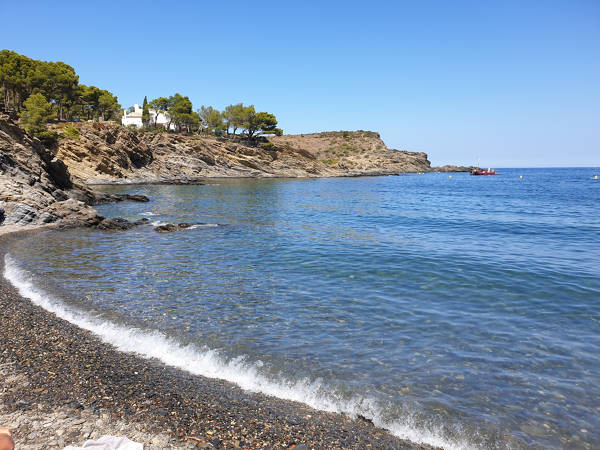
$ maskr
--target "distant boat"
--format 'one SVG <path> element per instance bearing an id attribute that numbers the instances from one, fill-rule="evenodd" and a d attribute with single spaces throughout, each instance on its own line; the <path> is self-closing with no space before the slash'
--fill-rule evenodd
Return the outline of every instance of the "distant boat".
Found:
<path id="1" fill-rule="evenodd" d="M 497 172 L 491 168 L 485 169 L 484 169 L 477 168 L 472 170 L 471 175 L 497 175 Z"/>

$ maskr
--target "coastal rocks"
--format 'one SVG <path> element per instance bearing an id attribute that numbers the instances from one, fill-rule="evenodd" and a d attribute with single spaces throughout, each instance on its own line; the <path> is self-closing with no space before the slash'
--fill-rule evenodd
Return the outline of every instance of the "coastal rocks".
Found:
<path id="1" fill-rule="evenodd" d="M 154 228 L 155 231 L 161 233 L 165 233 L 182 230 L 188 228 L 192 226 L 192 224 L 186 223 L 182 223 L 178 224 L 170 224 L 160 225 Z"/>
<path id="2" fill-rule="evenodd" d="M 149 198 L 147 196 L 138 194 L 133 195 L 129 194 L 122 194 L 121 197 L 122 200 L 125 200 L 137 202 L 149 202 Z"/>
<path id="3" fill-rule="evenodd" d="M 310 177 L 386 175 L 408 172 L 430 172 L 431 167 L 426 154 L 388 149 L 377 133 L 365 131 L 349 132 L 331 132 L 273 137 L 253 145 L 241 139 L 227 139 L 208 136 L 187 136 L 168 133 L 145 132 L 127 129 L 114 124 L 107 124 L 95 128 L 86 124 L 79 124 L 80 140 L 63 139 L 59 141 L 56 155 L 67 165 L 72 176 L 85 183 L 143 183 L 198 184 L 200 180 L 210 177 Z"/>
<path id="4" fill-rule="evenodd" d="M 150 200 L 143 195 L 97 193 L 87 187 L 73 182 L 67 165 L 43 146 L 40 141 L 27 135 L 19 126 L 6 115 L 0 113 L 0 210 L 0 224 L 22 226 L 55 223 L 62 226 L 97 226 L 102 223 L 103 229 L 126 229 L 132 226 L 122 221 L 106 219 L 90 206 L 94 204 L 117 201 L 129 201 L 146 202 Z"/>
<path id="5" fill-rule="evenodd" d="M 471 172 L 476 167 L 472 166 L 465 166 L 447 165 L 443 165 L 445 166 L 435 167 L 431 171 L 438 172 L 446 173 L 451 172 Z"/>
<path id="6" fill-rule="evenodd" d="M 177 226 L 173 224 L 166 224 L 164 225 L 160 225 L 155 227 L 154 230 L 157 232 L 162 233 L 166 233 L 175 231 L 179 230 Z"/>
<path id="7" fill-rule="evenodd" d="M 141 223 L 136 222 L 131 222 L 126 219 L 122 218 L 106 218 L 96 225 L 96 228 L 102 230 L 127 230 L 132 228 Z"/>
<path id="8" fill-rule="evenodd" d="M 51 206 L 57 203 L 68 201 L 70 191 L 73 187 L 67 167 L 63 162 L 57 159 L 36 139 L 30 137 L 15 123 L 6 115 L 0 113 L 0 205 L 4 212 L 3 225 L 39 225 L 56 221 L 66 216 L 77 209 L 87 209 L 85 205 L 66 204 L 66 210 L 59 206 Z M 87 211 L 85 215 L 93 215 Z"/>
<path id="9" fill-rule="evenodd" d="M 51 204 L 45 211 L 55 217 L 61 219 L 62 224 L 70 226 L 86 226 L 88 227 L 100 224 L 105 219 L 97 211 L 84 203 L 74 199 L 69 199 L 64 201 Z"/>

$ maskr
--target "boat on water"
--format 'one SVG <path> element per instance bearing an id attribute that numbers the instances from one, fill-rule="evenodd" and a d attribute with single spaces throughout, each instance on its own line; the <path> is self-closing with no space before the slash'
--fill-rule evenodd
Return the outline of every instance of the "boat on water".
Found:
<path id="1" fill-rule="evenodd" d="M 471 175 L 497 175 L 497 172 L 493 169 L 490 168 L 486 169 L 477 168 L 472 170 Z"/>

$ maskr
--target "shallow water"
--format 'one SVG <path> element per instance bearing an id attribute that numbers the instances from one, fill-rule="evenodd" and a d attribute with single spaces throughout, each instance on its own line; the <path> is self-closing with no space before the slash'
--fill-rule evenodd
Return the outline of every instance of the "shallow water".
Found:
<path id="1" fill-rule="evenodd" d="M 152 186 L 104 187 L 106 191 L 148 194 L 151 203 L 121 203 L 97 207 L 103 215 L 133 218 L 148 217 L 154 222 L 192 222 L 204 225 L 171 234 L 157 234 L 149 224 L 123 233 L 80 230 L 46 233 L 18 243 L 9 253 L 6 276 L 51 308 L 60 308 L 68 319 L 86 326 L 125 350 L 135 350 L 199 374 L 229 379 L 249 389 L 306 402 L 319 408 L 365 415 L 399 436 L 448 447 L 598 447 L 600 441 L 600 181 L 592 179 L 599 169 L 504 169 L 495 177 L 472 177 L 467 174 L 437 174 L 345 179 L 287 180 L 214 180 L 203 186 Z"/>

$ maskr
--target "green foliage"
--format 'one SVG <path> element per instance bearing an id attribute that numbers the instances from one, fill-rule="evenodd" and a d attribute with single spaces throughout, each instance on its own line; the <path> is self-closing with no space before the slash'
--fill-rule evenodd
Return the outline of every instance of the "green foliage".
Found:
<path id="1" fill-rule="evenodd" d="M 277 150 L 277 148 L 273 143 L 269 142 L 264 142 L 260 144 L 260 147 L 266 150 L 273 151 Z"/>
<path id="2" fill-rule="evenodd" d="M 51 106 L 46 99 L 41 93 L 30 95 L 23 105 L 24 109 L 20 114 L 21 123 L 26 130 L 30 135 L 34 136 L 45 130 L 45 124 L 55 117 Z"/>
<path id="3" fill-rule="evenodd" d="M 98 110 L 103 120 L 109 120 L 113 117 L 119 114 L 121 106 L 118 102 L 117 97 L 113 95 L 107 91 L 102 91 L 101 95 L 98 98 Z"/>
<path id="4" fill-rule="evenodd" d="M 169 97 L 169 105 L 167 112 L 175 125 L 177 130 L 180 131 L 184 128 L 186 128 L 188 132 L 191 131 L 191 127 L 198 124 L 198 115 L 192 111 L 192 103 L 188 96 L 183 96 L 177 93 L 173 96 Z"/>
<path id="5" fill-rule="evenodd" d="M 244 122 L 245 106 L 244 108 L 243 103 L 239 103 L 234 105 L 233 104 L 226 107 L 222 114 L 225 124 L 228 135 L 231 127 L 232 130 L 232 134 L 236 136 L 237 129 L 242 127 Z"/>
<path id="6" fill-rule="evenodd" d="M 107 120 L 115 117 L 115 113 L 119 109 L 107 103 L 117 103 L 117 99 L 108 91 L 99 89 L 93 86 L 89 87 L 79 84 L 79 78 L 74 69 L 63 62 L 50 62 L 34 60 L 27 57 L 8 50 L 1 50 L 0 55 L 0 87 L 4 96 L 5 108 L 20 112 L 24 106 L 24 102 L 31 94 L 40 94 L 45 97 L 56 113 L 59 120 L 79 117 L 96 118 L 102 116 Z M 114 101 L 108 102 L 106 98 L 103 104 L 98 103 L 103 94 L 109 94 Z"/>
<path id="7" fill-rule="evenodd" d="M 265 112 L 256 113 L 253 105 L 252 105 L 244 109 L 243 120 L 244 118 L 242 127 L 246 130 L 246 134 L 249 140 L 255 140 L 258 136 L 272 134 L 279 136 L 283 134 L 282 130 L 277 127 L 277 121 L 275 115 Z"/>
<path id="8" fill-rule="evenodd" d="M 78 129 L 71 125 L 64 127 L 64 129 L 62 135 L 65 138 L 78 140 L 80 137 L 80 132 Z"/>
<path id="9" fill-rule="evenodd" d="M 58 141 L 59 137 L 59 136 L 55 131 L 51 130 L 44 130 L 39 132 L 38 132 L 34 135 L 47 147 L 51 147 L 55 146 Z"/>
<path id="10" fill-rule="evenodd" d="M 145 96 L 143 101 L 142 116 L 142 122 L 145 128 L 147 128 L 149 124 L 150 116 L 147 98 L 147 96 Z"/>
<path id="11" fill-rule="evenodd" d="M 223 113 L 215 109 L 211 106 L 202 106 L 198 111 L 199 117 L 201 118 L 203 131 L 207 133 L 212 133 L 218 136 L 222 134 L 225 129 L 225 125 L 223 119 Z"/>

